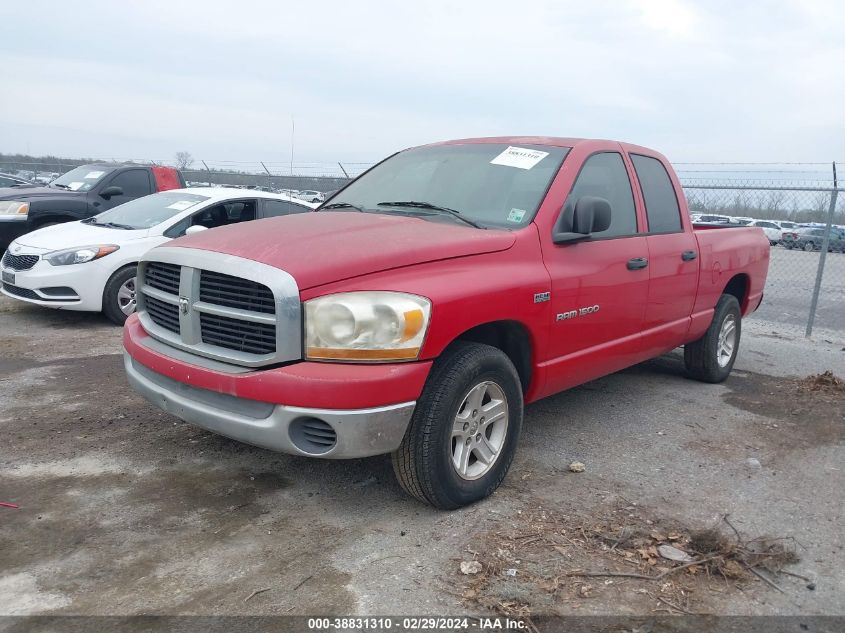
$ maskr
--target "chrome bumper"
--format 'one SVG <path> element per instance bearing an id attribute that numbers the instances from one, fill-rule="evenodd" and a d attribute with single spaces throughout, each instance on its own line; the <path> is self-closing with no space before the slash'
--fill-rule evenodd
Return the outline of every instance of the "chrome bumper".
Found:
<path id="1" fill-rule="evenodd" d="M 124 353 L 125 369 L 130 385 L 152 404 L 187 422 L 239 441 L 276 451 L 297 455 L 335 459 L 356 458 L 388 453 L 399 447 L 417 403 L 409 402 L 377 408 L 346 410 L 295 407 L 240 398 L 187 385 L 155 372 Z M 323 438 L 320 445 L 310 443 L 308 437 Z M 334 433 L 334 444 L 327 447 L 328 440 Z"/>

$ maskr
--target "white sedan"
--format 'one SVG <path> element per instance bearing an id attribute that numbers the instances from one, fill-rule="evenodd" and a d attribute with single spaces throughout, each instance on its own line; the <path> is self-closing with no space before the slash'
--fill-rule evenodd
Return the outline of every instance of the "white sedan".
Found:
<path id="1" fill-rule="evenodd" d="M 149 249 L 185 234 L 245 221 L 311 211 L 316 205 L 289 196 L 252 190 L 217 188 L 191 188 L 165 191 L 133 200 L 88 219 L 46 227 L 22 236 L 12 242 L 0 261 L 0 274 L 3 295 L 47 307 L 80 311 L 100 311 L 120 326 L 135 309 L 135 281 L 137 262 Z"/>

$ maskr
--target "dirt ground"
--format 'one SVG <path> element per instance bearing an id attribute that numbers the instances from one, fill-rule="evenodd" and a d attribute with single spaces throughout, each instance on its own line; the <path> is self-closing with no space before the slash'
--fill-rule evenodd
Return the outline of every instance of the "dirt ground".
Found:
<path id="1" fill-rule="evenodd" d="M 98 316 L 36 309 L 0 296 L 0 500 L 20 507 L 0 507 L 0 613 L 5 614 L 521 614 L 845 614 L 845 475 L 845 393 L 834 384 L 801 380 L 828 370 L 845 377 L 844 337 L 808 341 L 782 336 L 765 324 L 747 321 L 736 371 L 724 385 L 707 385 L 683 379 L 678 352 L 528 406 L 519 452 L 504 486 L 489 500 L 456 512 L 439 512 L 407 498 L 396 484 L 387 457 L 337 462 L 291 457 L 240 444 L 190 426 L 146 404 L 126 385 L 121 362 L 120 331 Z M 762 572 L 777 589 L 737 563 L 677 570 L 657 580 L 603 574 L 657 575 L 680 565 L 654 553 L 668 543 L 695 554 L 695 532 L 713 527 L 729 538 L 779 537 L 798 560 L 782 568 L 794 575 Z M 462 574 L 461 563 L 479 562 L 477 574 Z M 584 463 L 584 473 L 569 472 L 573 461 Z"/>

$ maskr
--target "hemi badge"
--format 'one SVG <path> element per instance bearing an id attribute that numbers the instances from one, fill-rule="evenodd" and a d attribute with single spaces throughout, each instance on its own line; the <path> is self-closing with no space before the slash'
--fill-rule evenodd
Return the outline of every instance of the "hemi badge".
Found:
<path id="1" fill-rule="evenodd" d="M 540 293 L 536 293 L 534 296 L 534 303 L 540 303 L 545 302 L 550 300 L 550 292 L 544 292 Z"/>

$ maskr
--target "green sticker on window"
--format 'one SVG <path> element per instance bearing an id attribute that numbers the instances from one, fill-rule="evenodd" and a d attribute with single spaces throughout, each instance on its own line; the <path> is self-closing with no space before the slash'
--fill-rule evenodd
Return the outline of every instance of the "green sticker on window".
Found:
<path id="1" fill-rule="evenodd" d="M 516 208 L 512 208 L 507 218 L 507 221 L 517 223 L 522 221 L 527 211 L 520 209 Z"/>

